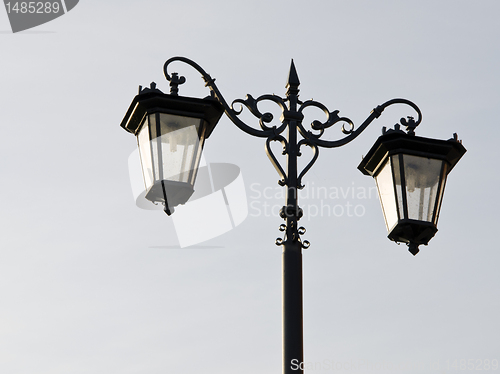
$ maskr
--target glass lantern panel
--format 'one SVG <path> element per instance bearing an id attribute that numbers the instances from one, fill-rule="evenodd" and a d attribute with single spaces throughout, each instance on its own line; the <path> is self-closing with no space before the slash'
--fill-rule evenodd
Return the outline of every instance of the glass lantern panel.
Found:
<path id="1" fill-rule="evenodd" d="M 403 159 L 408 211 L 408 218 L 416 220 L 432 222 L 436 206 L 436 202 L 439 184 L 441 177 L 443 162 L 442 160 L 404 154 Z"/>
<path id="2" fill-rule="evenodd" d="M 153 168 L 154 181 L 161 180 L 160 171 L 159 150 L 158 152 L 159 147 L 158 140 L 157 116 L 156 114 L 149 114 L 150 141 L 150 145 L 152 158 Z"/>
<path id="3" fill-rule="evenodd" d="M 199 132 L 201 121 L 199 118 L 186 117 L 161 113 L 160 116 L 160 139 L 157 143 L 161 150 L 161 179 L 190 183 L 194 183 L 193 177 L 197 166 L 196 161 L 199 159 L 198 154 L 201 148 Z"/>
<path id="4" fill-rule="evenodd" d="M 153 166 L 152 164 L 151 149 L 149 131 L 149 122 L 148 117 L 146 117 L 139 132 L 137 136 L 138 145 L 140 156 L 143 174 L 146 190 L 152 186 L 154 182 Z"/>
<path id="5" fill-rule="evenodd" d="M 443 172 L 441 180 L 438 194 L 439 194 L 436 206 L 436 212 L 434 218 L 434 223 L 436 226 L 438 221 L 442 200 L 443 196 L 448 172 L 448 165 L 447 163 L 443 163 Z"/>
<path id="6" fill-rule="evenodd" d="M 400 155 L 396 153 L 396 155 L 391 156 L 392 168 L 397 199 L 397 207 L 399 215 L 399 219 L 405 218 L 404 207 L 404 203 L 402 185 L 401 178 Z"/>
<path id="7" fill-rule="evenodd" d="M 394 185 L 392 176 L 391 163 L 391 159 L 388 159 L 385 164 L 375 178 L 383 211 L 388 232 L 394 227 L 398 221 L 398 214 L 396 205 L 396 201 Z"/>

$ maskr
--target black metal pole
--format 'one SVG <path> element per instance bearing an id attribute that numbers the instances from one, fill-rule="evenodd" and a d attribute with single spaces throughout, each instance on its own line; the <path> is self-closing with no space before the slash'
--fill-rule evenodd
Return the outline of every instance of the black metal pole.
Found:
<path id="1" fill-rule="evenodd" d="M 300 243 L 285 243 L 282 257 L 283 275 L 283 374 L 299 373 L 303 373 L 302 367 L 303 357 L 303 315 L 302 292 L 302 249 Z"/>
<path id="2" fill-rule="evenodd" d="M 302 292 L 302 261 L 301 246 L 299 242 L 285 244 L 282 257 L 283 275 L 283 374 L 298 373 L 303 373 L 302 367 L 303 357 L 303 315 Z"/>
<path id="3" fill-rule="evenodd" d="M 299 80 L 292 60 L 287 86 L 288 112 L 284 114 L 283 121 L 288 121 L 287 181 L 287 204 L 282 211 L 282 216 L 286 222 L 286 239 L 283 244 L 282 265 L 283 276 L 282 295 L 283 319 L 283 374 L 303 373 L 303 320 L 302 257 L 302 245 L 298 233 L 298 223 L 301 213 L 298 203 L 297 159 L 298 155 L 297 136 L 297 120 L 300 120 L 297 110 Z"/>

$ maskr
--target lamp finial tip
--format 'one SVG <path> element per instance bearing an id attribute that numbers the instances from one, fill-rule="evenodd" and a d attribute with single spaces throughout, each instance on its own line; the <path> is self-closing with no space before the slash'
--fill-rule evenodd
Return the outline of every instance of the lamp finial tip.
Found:
<path id="1" fill-rule="evenodd" d="M 300 85 L 300 81 L 295 67 L 294 60 L 292 59 L 287 83 L 287 87 L 294 86 L 298 87 Z"/>

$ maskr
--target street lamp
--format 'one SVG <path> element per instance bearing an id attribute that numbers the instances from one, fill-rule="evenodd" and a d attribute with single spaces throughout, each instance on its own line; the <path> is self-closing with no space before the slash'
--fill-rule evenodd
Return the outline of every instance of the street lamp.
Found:
<path id="1" fill-rule="evenodd" d="M 282 296 L 283 308 L 283 374 L 303 373 L 302 249 L 309 248 L 309 242 L 300 238 L 306 231 L 297 224 L 304 213 L 298 204 L 298 190 L 303 188 L 302 179 L 318 158 L 320 148 L 336 148 L 347 144 L 353 140 L 389 106 L 396 104 L 410 105 L 418 115 L 416 122 L 412 117 L 400 120 L 409 133 L 404 133 L 397 124 L 394 130 L 385 131 L 358 167 L 362 172 L 375 177 L 390 239 L 395 241 L 408 243 L 410 252 L 417 254 L 419 244 L 427 244 L 437 231 L 437 221 L 447 175 L 466 151 L 457 138 L 445 141 L 416 137 L 413 130 L 421 123 L 421 112 L 415 104 L 405 99 L 392 99 L 376 107 L 364 122 L 356 128 L 350 118 L 338 116 L 339 110 L 330 111 L 321 103 L 311 100 L 301 102 L 298 95 L 300 82 L 292 59 L 284 98 L 274 95 L 263 95 L 257 98 L 247 95 L 245 99 L 236 99 L 229 106 L 210 75 L 192 60 L 182 57 L 173 57 L 165 62 L 164 71 L 171 88 L 170 95 L 161 93 L 153 84 L 150 89 L 140 90 L 120 126 L 137 135 L 148 200 L 164 202 L 167 214 L 171 213 L 169 206 L 184 204 L 192 193 L 202 146 L 224 111 L 228 118 L 243 131 L 253 136 L 264 138 L 267 155 L 280 176 L 279 185 L 286 187 L 286 202 L 279 214 L 286 222 L 279 227 L 285 236 L 276 240 L 276 244 L 283 246 L 282 262 L 283 284 Z M 211 95 L 203 100 L 178 96 L 178 85 L 185 83 L 185 78 L 168 72 L 169 65 L 176 61 L 188 64 L 200 73 Z M 303 126 L 304 110 L 311 107 L 320 108 L 327 118 L 313 121 L 308 130 Z M 259 102 L 274 102 L 281 110 L 280 124 L 273 125 L 273 114 L 259 111 Z M 314 151 L 311 161 L 299 172 L 297 162 L 302 146 L 308 146 Z M 341 130 L 345 136 L 338 140 L 321 140 L 327 128 L 342 123 Z M 250 127 L 238 117 L 246 107 L 258 120 L 260 128 Z M 281 165 L 271 148 L 271 143 L 276 141 L 282 144 L 287 165 Z M 184 147 L 181 153 L 173 155 L 180 145 Z M 185 130 L 190 133 L 186 136 L 176 133 Z M 162 120 L 168 114 L 173 120 Z"/>
<path id="2" fill-rule="evenodd" d="M 174 76 L 170 95 L 163 94 L 153 82 L 149 88 L 139 88 L 139 93 L 133 100 L 121 124 L 124 129 L 134 134 L 137 138 L 143 174 L 146 190 L 146 199 L 156 203 L 161 201 L 165 206 L 165 211 L 168 215 L 172 214 L 175 206 L 186 203 L 193 193 L 195 180 L 205 139 L 209 137 L 215 126 L 223 113 L 223 109 L 219 102 L 210 97 L 203 99 L 181 97 L 177 96 L 177 84 L 185 79 Z"/>
<path id="3" fill-rule="evenodd" d="M 451 139 L 447 141 L 419 137 L 415 136 L 414 130 L 417 125 L 413 118 L 409 117 L 407 121 L 402 118 L 402 123 L 407 126 L 408 132 L 401 131 L 398 124 L 394 130 L 383 130 L 383 134 L 375 143 L 358 167 L 364 174 L 373 176 L 376 182 L 383 211 L 389 238 L 394 241 L 407 243 L 411 254 L 416 255 L 419 251 L 418 246 L 422 244 L 427 245 L 429 241 L 437 231 L 437 223 L 447 176 L 466 151 L 456 135 Z"/>

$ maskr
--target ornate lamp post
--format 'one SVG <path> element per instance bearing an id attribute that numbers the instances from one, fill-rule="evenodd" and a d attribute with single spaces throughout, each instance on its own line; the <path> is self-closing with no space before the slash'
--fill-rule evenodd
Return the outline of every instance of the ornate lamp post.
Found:
<path id="1" fill-rule="evenodd" d="M 284 98 L 274 95 L 262 95 L 256 99 L 249 95 L 244 99 L 236 99 L 229 106 L 210 75 L 195 62 L 183 57 L 174 57 L 166 61 L 163 69 L 171 88 L 170 96 L 162 93 L 153 86 L 149 89 L 142 90 L 132 103 L 121 125 L 138 138 L 148 200 L 164 202 L 166 213 L 171 214 L 170 206 L 186 203 L 192 191 L 203 141 L 211 132 L 223 111 L 232 122 L 243 131 L 253 136 L 264 138 L 267 155 L 280 176 L 279 185 L 286 187 L 286 202 L 279 214 L 286 222 L 279 227 L 285 236 L 276 240 L 276 244 L 283 246 L 282 262 L 283 282 L 283 374 L 303 373 L 302 249 L 309 247 L 309 242 L 300 238 L 306 231 L 297 224 L 303 214 L 298 204 L 298 190 L 304 187 L 301 180 L 318 158 L 320 148 L 335 148 L 348 144 L 388 107 L 394 104 L 405 104 L 414 109 L 418 116 L 416 121 L 411 117 L 401 120 L 401 124 L 407 127 L 407 135 L 397 126 L 380 137 L 359 166 L 362 172 L 375 178 L 389 234 L 391 240 L 408 243 L 410 252 L 417 254 L 419 244 L 427 244 L 437 231 L 437 221 L 447 175 L 466 151 L 455 136 L 450 142 L 416 137 L 413 130 L 421 123 L 421 112 L 415 104 L 405 99 L 393 99 L 375 108 L 364 122 L 356 128 L 350 119 L 338 116 L 339 110 L 330 112 L 323 104 L 310 100 L 301 102 L 298 95 L 300 82 L 292 60 Z M 198 70 L 210 91 L 210 98 L 196 99 L 178 96 L 178 86 L 186 81 L 176 73 L 168 74 L 168 66 L 175 61 L 183 62 Z M 315 107 L 324 111 L 326 119 L 312 121 L 310 131 L 303 126 L 304 110 L 309 107 Z M 274 116 L 270 113 L 261 113 L 257 104 L 266 101 L 274 102 L 281 110 L 280 125 L 271 125 Z M 345 136 L 341 139 L 333 141 L 321 139 L 325 130 L 338 123 L 343 123 L 341 130 Z M 299 172 L 297 162 L 302 146 L 312 147 L 313 155 L 311 161 Z M 258 119 L 260 129 L 249 126 L 239 118 L 244 106 Z M 285 167 L 279 163 L 271 148 L 273 141 L 281 142 L 286 160 Z M 182 155 L 171 156 L 182 145 Z M 177 172 L 165 173 L 172 168 Z M 239 104 L 241 108 L 235 109 L 234 104 Z M 186 137 L 181 131 L 189 132 Z"/>

